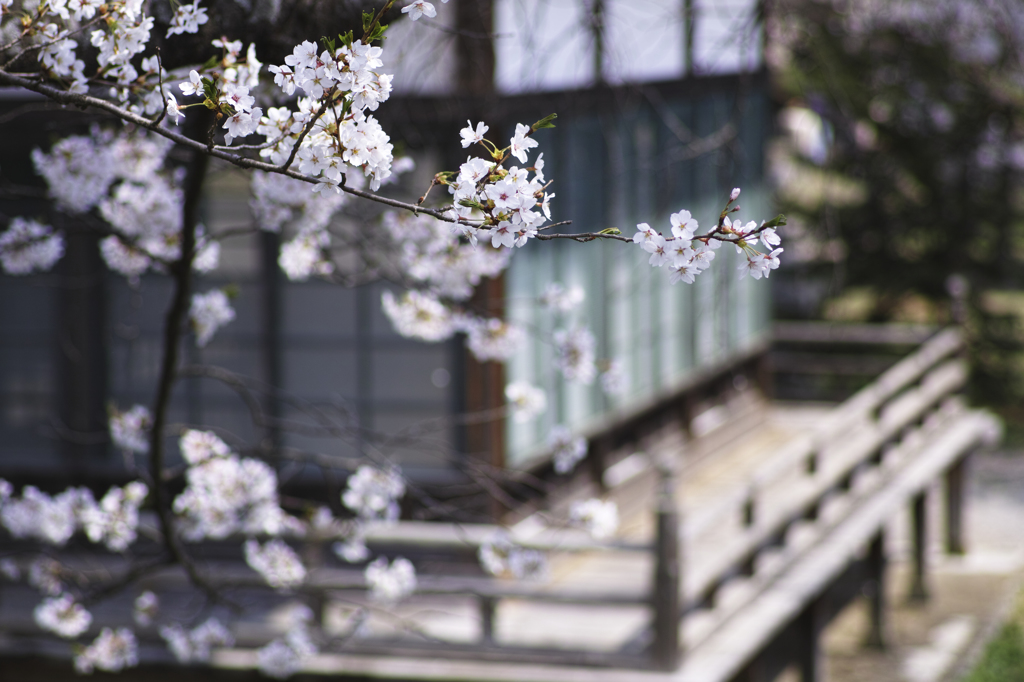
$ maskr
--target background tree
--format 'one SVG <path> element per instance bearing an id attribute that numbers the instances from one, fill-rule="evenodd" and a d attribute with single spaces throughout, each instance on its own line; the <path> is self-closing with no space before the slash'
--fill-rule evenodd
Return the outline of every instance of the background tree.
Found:
<path id="1" fill-rule="evenodd" d="M 803 137 L 803 152 L 780 156 L 783 209 L 822 243 L 841 244 L 841 287 L 869 287 L 873 293 L 867 319 L 878 321 L 899 319 L 912 299 L 926 302 L 928 318 L 939 323 L 951 320 L 954 296 L 968 296 L 976 398 L 1008 411 L 1024 391 L 1019 374 L 1019 330 L 1013 317 L 999 314 L 991 304 L 991 291 L 1020 288 L 1022 269 L 1022 181 L 1024 170 L 1024 14 L 1015 2 L 834 2 L 814 0 L 781 0 L 768 5 L 769 54 L 779 98 L 795 107 L 785 112 Z"/>

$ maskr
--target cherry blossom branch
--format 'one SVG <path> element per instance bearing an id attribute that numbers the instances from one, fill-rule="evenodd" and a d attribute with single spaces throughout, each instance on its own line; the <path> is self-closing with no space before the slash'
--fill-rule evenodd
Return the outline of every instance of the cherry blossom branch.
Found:
<path id="1" fill-rule="evenodd" d="M 0 70 L 0 83 L 22 87 L 45 96 L 59 103 L 84 108 L 96 108 L 111 114 L 120 119 L 156 133 L 182 146 L 228 162 L 241 168 L 279 174 L 311 184 L 319 184 L 321 180 L 290 169 L 284 170 L 276 165 L 228 153 L 217 147 L 210 148 L 207 144 L 160 126 L 158 122 L 136 114 L 105 100 L 88 95 L 61 90 L 29 78 L 13 74 Z M 415 213 L 427 214 L 439 220 L 451 223 L 466 223 L 467 221 L 449 216 L 446 208 L 431 209 L 353 188 L 342 184 L 339 189 L 349 194 L 385 205 Z"/>
<path id="2" fill-rule="evenodd" d="M 538 234 L 535 238 L 542 241 L 561 239 L 567 239 L 582 243 L 593 241 L 599 239 L 606 239 L 624 242 L 632 243 L 633 239 L 625 237 L 618 233 L 602 232 L 594 232 L 592 233 L 562 234 Z"/>

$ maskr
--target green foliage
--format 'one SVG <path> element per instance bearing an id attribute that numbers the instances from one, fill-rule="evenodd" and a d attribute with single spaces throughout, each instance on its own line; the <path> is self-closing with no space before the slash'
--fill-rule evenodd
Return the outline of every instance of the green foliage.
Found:
<path id="1" fill-rule="evenodd" d="M 1008 682 L 1024 680 L 1024 633 L 1018 623 L 1012 622 L 1004 627 L 993 641 L 989 643 L 981 659 L 975 669 L 965 678 L 964 682 Z"/>
<path id="2" fill-rule="evenodd" d="M 536 122 L 531 126 L 531 130 L 535 132 L 542 129 L 551 128 L 555 128 L 553 121 L 557 118 L 557 114 L 553 113 Z"/>
<path id="3" fill-rule="evenodd" d="M 382 39 L 389 25 L 377 24 L 369 34 L 366 41 L 367 44 L 372 44 Z"/>

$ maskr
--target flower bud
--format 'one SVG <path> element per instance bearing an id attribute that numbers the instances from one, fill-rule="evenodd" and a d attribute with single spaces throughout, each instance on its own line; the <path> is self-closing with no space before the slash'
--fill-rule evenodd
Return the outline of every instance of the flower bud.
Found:
<path id="1" fill-rule="evenodd" d="M 740 188 L 734 188 L 731 193 L 730 197 L 730 201 L 735 201 L 740 196 L 740 192 L 741 192 Z"/>

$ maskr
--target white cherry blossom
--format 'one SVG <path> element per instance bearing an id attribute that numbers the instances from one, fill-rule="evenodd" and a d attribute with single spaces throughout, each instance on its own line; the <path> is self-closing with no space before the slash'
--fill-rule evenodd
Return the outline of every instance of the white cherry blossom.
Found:
<path id="1" fill-rule="evenodd" d="M 490 127 L 482 122 L 478 122 L 474 130 L 472 122 L 467 120 L 468 126 L 460 131 L 460 135 L 462 138 L 462 147 L 467 148 L 473 144 L 482 142 L 486 133 Z"/>
<path id="2" fill-rule="evenodd" d="M 149 450 L 149 432 L 152 422 L 152 415 L 146 407 L 141 405 L 136 405 L 123 413 L 115 408 L 110 408 L 109 421 L 109 428 L 112 442 L 125 453 L 147 454 Z"/>
<path id="3" fill-rule="evenodd" d="M 38 271 L 48 271 L 64 254 L 64 241 L 61 233 L 55 233 L 51 227 L 38 222 L 20 217 L 15 217 L 7 230 L 0 234 L 0 265 L 6 273 L 13 275 L 23 275 Z"/>
<path id="4" fill-rule="evenodd" d="M 111 672 L 117 672 L 129 667 L 138 665 L 137 641 L 132 631 L 126 628 L 111 629 L 105 627 L 94 642 L 76 655 L 74 662 L 76 672 L 89 674 L 95 669 Z"/>
<path id="5" fill-rule="evenodd" d="M 211 617 L 191 630 L 187 630 L 178 623 L 161 627 L 160 634 L 177 660 L 181 663 L 202 662 L 209 662 L 212 648 L 218 646 L 230 646 L 234 644 L 234 638 L 226 627 L 215 617 Z"/>
<path id="6" fill-rule="evenodd" d="M 597 373 L 597 368 L 595 362 L 595 350 L 596 342 L 592 333 L 584 327 L 575 327 L 571 329 L 557 330 L 554 334 L 554 342 L 556 355 L 554 364 L 566 379 L 588 385 L 592 383 Z"/>
<path id="7" fill-rule="evenodd" d="M 296 587 L 304 582 L 306 575 L 306 571 L 296 553 L 285 543 L 279 539 L 272 539 L 261 547 L 257 541 L 250 539 L 244 545 L 246 562 L 249 566 L 262 575 L 268 584 L 276 589 L 284 590 Z"/>
<path id="8" fill-rule="evenodd" d="M 57 597 L 46 599 L 34 609 L 34 619 L 38 626 L 54 633 L 63 638 L 72 639 L 76 638 L 87 630 L 92 621 L 92 616 L 87 610 L 75 601 L 72 595 L 66 593 Z"/>
<path id="9" fill-rule="evenodd" d="M 414 21 L 418 20 L 422 15 L 431 18 L 436 17 L 436 10 L 432 3 L 425 0 L 415 0 L 401 10 L 404 13 L 408 14 L 410 19 Z"/>
<path id="10" fill-rule="evenodd" d="M 619 520 L 617 505 L 612 501 L 603 501 L 597 498 L 590 499 L 573 502 L 570 508 L 570 521 L 588 531 L 595 539 L 602 540 L 611 537 L 618 528 Z"/>
<path id="11" fill-rule="evenodd" d="M 529 149 L 537 147 L 538 144 L 536 140 L 528 136 L 531 130 L 530 127 L 523 124 L 517 124 L 515 133 L 510 142 L 510 153 L 522 163 L 527 163 L 527 153 Z"/>
<path id="12" fill-rule="evenodd" d="M 478 551 L 478 558 L 483 568 L 486 572 L 499 577 L 510 576 L 519 579 L 533 579 L 543 577 L 547 570 L 546 558 L 540 551 L 524 548 L 514 543 L 505 531 L 501 531 L 482 543 Z"/>
<path id="13" fill-rule="evenodd" d="M 400 512 L 398 501 L 405 493 L 405 483 L 397 468 L 381 469 L 367 465 L 362 465 L 348 479 L 346 488 L 341 498 L 343 504 L 363 519 L 393 521 L 397 520 Z"/>
<path id="14" fill-rule="evenodd" d="M 386 604 L 395 604 L 414 592 L 417 584 L 415 568 L 410 561 L 402 557 L 398 557 L 389 564 L 385 557 L 379 557 L 365 568 L 364 575 L 372 600 Z"/>
<path id="15" fill-rule="evenodd" d="M 159 609 L 159 600 L 154 592 L 147 590 L 142 593 L 134 600 L 133 607 L 133 619 L 138 626 L 142 627 L 147 627 L 152 625 Z"/>
<path id="16" fill-rule="evenodd" d="M 235 319 L 235 312 L 230 305 L 227 295 L 223 290 L 212 290 L 203 294 L 193 294 L 189 316 L 196 338 L 196 346 L 201 347 L 206 346 L 218 329 Z"/>
<path id="17" fill-rule="evenodd" d="M 555 425 L 548 436 L 548 446 L 552 451 L 552 456 L 555 472 L 561 474 L 569 473 L 575 468 L 576 464 L 586 456 L 587 448 L 587 441 L 583 437 L 575 435 L 566 427 L 562 425 Z"/>
<path id="18" fill-rule="evenodd" d="M 523 423 L 532 419 L 543 411 L 547 405 L 546 393 L 541 389 L 523 381 L 516 381 L 505 387 L 505 396 L 515 422 Z"/>
<path id="19" fill-rule="evenodd" d="M 205 8 L 199 7 L 199 0 L 195 0 L 190 4 L 182 3 L 178 4 L 166 35 L 168 37 L 178 34 L 185 33 L 194 33 L 198 32 L 199 26 L 208 23 L 208 16 Z"/>

